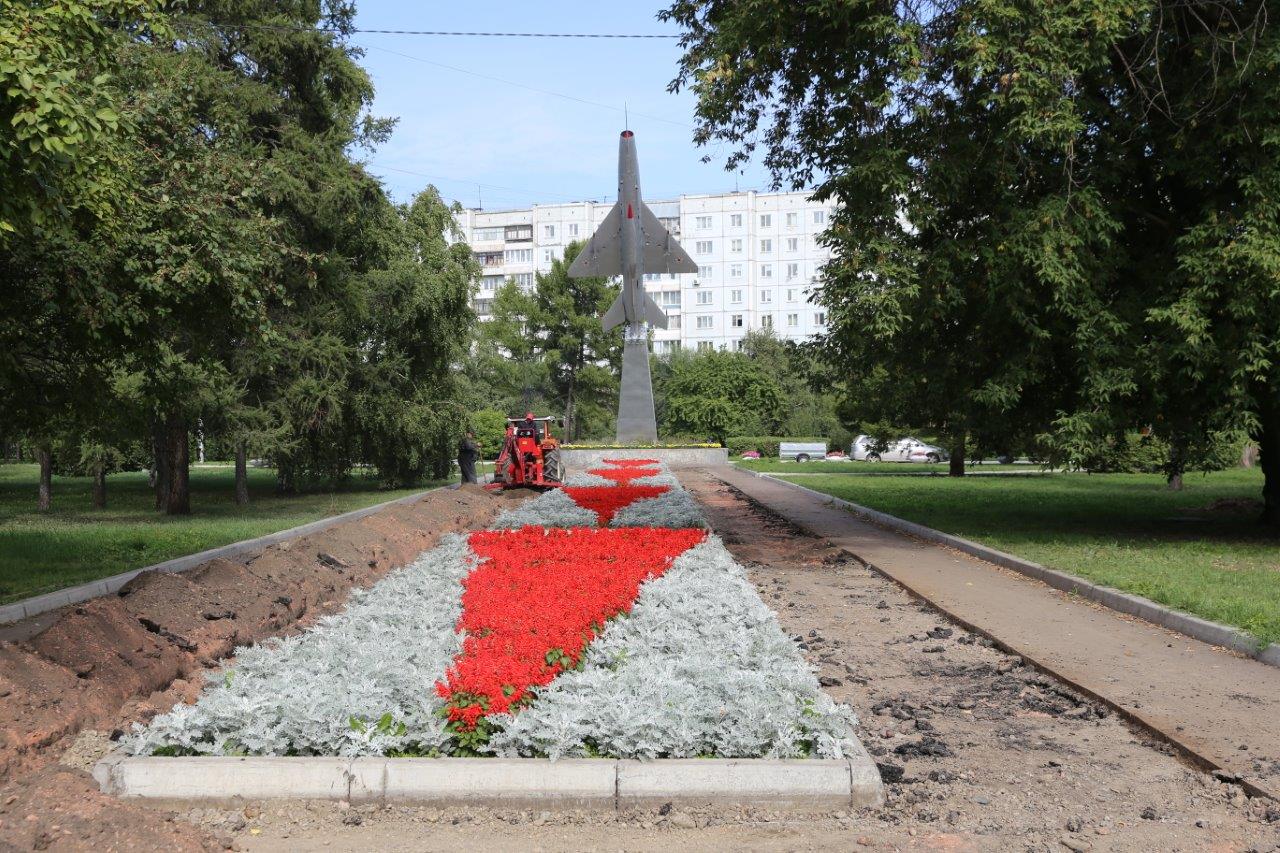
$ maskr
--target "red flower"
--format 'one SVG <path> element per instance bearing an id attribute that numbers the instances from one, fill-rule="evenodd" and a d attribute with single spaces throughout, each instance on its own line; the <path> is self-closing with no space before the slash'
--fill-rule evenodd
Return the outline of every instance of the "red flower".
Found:
<path id="1" fill-rule="evenodd" d="M 660 469 L 654 468 L 642 468 L 634 467 L 590 469 L 589 473 L 608 479 L 620 484 L 629 484 L 632 480 L 656 475 L 660 473 Z"/>
<path id="2" fill-rule="evenodd" d="M 548 529 L 530 526 L 517 530 L 483 531 L 470 534 L 470 547 L 482 561 L 463 582 L 462 615 L 457 630 L 467 632 L 461 652 L 436 688 L 446 702 L 450 719 L 470 731 L 482 716 L 509 711 L 527 698 L 529 687 L 547 684 L 562 670 L 576 666 L 587 646 L 609 619 L 629 610 L 644 580 L 662 575 L 678 555 L 705 539 L 705 531 L 640 528 Z"/>
<path id="3" fill-rule="evenodd" d="M 596 512 L 600 527 L 607 527 L 617 511 L 640 499 L 655 497 L 669 490 L 669 486 L 659 485 L 620 485 L 618 486 L 567 487 L 563 489 L 579 506 Z"/>

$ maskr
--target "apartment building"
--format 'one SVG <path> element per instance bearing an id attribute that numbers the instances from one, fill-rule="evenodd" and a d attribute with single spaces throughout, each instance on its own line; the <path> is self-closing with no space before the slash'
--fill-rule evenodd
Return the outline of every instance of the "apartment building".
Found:
<path id="1" fill-rule="evenodd" d="M 669 315 L 669 328 L 654 330 L 654 352 L 663 353 L 678 349 L 737 349 L 750 329 L 772 328 L 777 337 L 801 341 L 826 330 L 826 312 L 812 301 L 822 267 L 831 255 L 819 241 L 831 214 L 831 204 L 810 201 L 806 193 L 759 193 L 755 191 L 713 195 L 685 195 L 674 201 L 646 202 L 700 267 L 697 274 L 646 274 L 645 288 Z M 535 273 L 548 271 L 570 242 L 588 239 L 610 211 L 612 203 L 579 202 L 505 211 L 464 210 L 457 215 L 458 225 L 484 270 L 474 305 L 482 320 L 489 315 L 495 290 L 510 277 L 523 287 L 533 288 Z"/>

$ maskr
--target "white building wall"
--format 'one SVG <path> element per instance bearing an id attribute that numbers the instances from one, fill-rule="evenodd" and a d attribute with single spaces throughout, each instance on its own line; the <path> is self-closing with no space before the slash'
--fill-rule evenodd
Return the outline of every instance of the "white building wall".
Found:
<path id="1" fill-rule="evenodd" d="M 735 349 L 748 331 L 771 325 L 777 337 L 800 341 L 825 330 L 825 312 L 810 301 L 819 284 L 819 272 L 831 253 L 817 241 L 831 216 L 832 204 L 812 202 L 805 193 L 768 193 L 746 192 L 714 195 L 685 195 L 674 201 L 646 202 L 701 268 L 698 274 L 647 274 L 645 287 L 670 316 L 670 329 L 654 331 L 654 351 L 661 353 L 680 347 L 690 349 Z M 487 318 L 494 291 L 508 277 L 532 288 L 535 273 L 548 272 L 570 242 L 589 239 L 613 205 L 580 201 L 507 211 L 463 210 L 456 218 L 466 240 L 485 265 L 475 307 L 482 319 Z"/>

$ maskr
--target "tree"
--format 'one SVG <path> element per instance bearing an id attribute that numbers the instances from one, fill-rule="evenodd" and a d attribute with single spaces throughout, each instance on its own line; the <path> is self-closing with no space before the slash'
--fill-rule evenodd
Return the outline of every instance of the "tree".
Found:
<path id="1" fill-rule="evenodd" d="M 61 0 L 45 3 L 0 0 L 0 125 L 7 131 L 0 135 L 0 247 L 15 238 L 19 241 L 74 229 L 76 217 L 92 219 L 112 216 L 131 187 L 122 180 L 124 94 L 115 76 L 119 51 L 132 35 L 153 28 L 164 33 L 154 0 Z"/>
<path id="2" fill-rule="evenodd" d="M 655 393 L 664 399 L 662 418 L 665 429 L 671 433 L 700 435 L 723 444 L 729 435 L 751 435 L 774 434 L 781 422 L 785 405 L 785 392 L 775 376 L 765 367 L 743 353 L 716 350 L 702 353 L 677 352 L 672 354 L 660 374 L 660 384 Z"/>
<path id="3" fill-rule="evenodd" d="M 817 193 L 841 203 L 827 238 L 837 253 L 821 297 L 831 313 L 830 358 L 868 378 L 849 397 L 872 413 L 914 416 L 946 430 L 954 442 L 977 432 L 984 442 L 1035 431 L 1061 455 L 1076 456 L 1105 436 L 1154 421 L 1181 455 L 1219 429 L 1243 424 L 1272 450 L 1266 475 L 1264 520 L 1280 525 L 1280 461 L 1277 329 L 1277 110 L 1280 34 L 1261 0 L 1227 4 L 1158 0 L 1121 4 L 1034 4 L 964 0 L 880 7 L 759 1 L 748 6 L 686 0 L 662 13 L 686 27 L 681 73 L 672 86 L 691 85 L 699 96 L 697 141 L 730 143 L 734 166 L 762 145 L 776 181 L 801 186 L 820 175 Z M 1172 459 L 1171 476 L 1187 463 Z"/>
<path id="4" fill-rule="evenodd" d="M 564 414 L 567 438 L 572 441 L 585 432 L 598 433 L 608 430 L 615 406 L 623 339 L 621 326 L 606 332 L 601 325 L 601 318 L 619 292 L 619 287 L 603 277 L 570 278 L 567 270 L 586 244 L 574 241 L 566 247 L 562 258 L 554 261 L 550 272 L 537 274 L 532 317 L 530 327 L 547 369 L 557 407 Z"/>
<path id="5" fill-rule="evenodd" d="M 538 346 L 533 324 L 536 305 L 533 295 L 525 291 L 511 278 L 494 293 L 489 320 L 476 325 L 471 350 L 464 367 L 470 398 L 474 407 L 494 406 L 513 417 L 528 411 L 541 411 L 548 406 L 543 392 L 550 385 L 546 363 Z"/>

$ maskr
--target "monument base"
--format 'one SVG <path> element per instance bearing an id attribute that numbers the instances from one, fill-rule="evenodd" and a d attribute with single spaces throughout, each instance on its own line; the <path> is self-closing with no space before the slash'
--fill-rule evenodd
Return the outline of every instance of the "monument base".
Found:
<path id="1" fill-rule="evenodd" d="M 627 326 L 624 344 L 616 438 L 618 444 L 657 444 L 656 420 L 651 380 L 647 334 L 644 325 Z"/>

